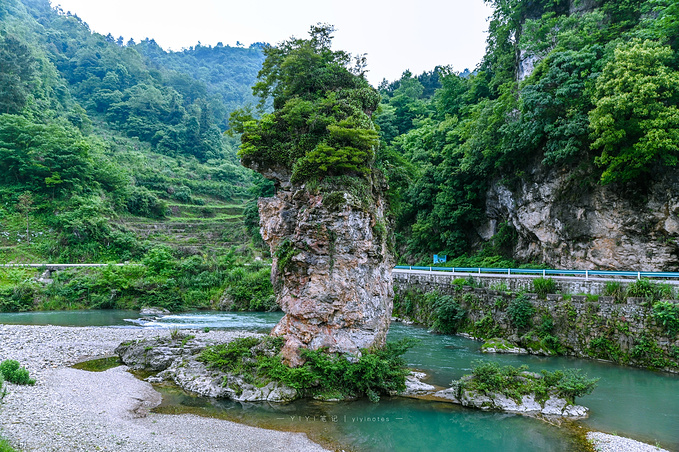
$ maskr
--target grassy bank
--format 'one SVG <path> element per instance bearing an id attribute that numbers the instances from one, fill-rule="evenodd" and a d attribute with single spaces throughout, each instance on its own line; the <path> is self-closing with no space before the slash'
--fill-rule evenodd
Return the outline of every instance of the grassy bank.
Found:
<path id="1" fill-rule="evenodd" d="M 37 279 L 45 269 L 0 268 L 0 312 L 13 312 L 39 310 L 107 309 L 138 309 L 145 306 L 158 306 L 174 311 L 194 309 L 215 309 L 268 311 L 277 309 L 270 280 L 270 267 L 264 263 L 238 258 L 235 248 L 218 257 L 204 255 L 177 258 L 168 247 L 155 247 L 145 256 L 140 265 L 114 266 L 60 270 L 50 275 L 51 282 L 39 282 Z"/>

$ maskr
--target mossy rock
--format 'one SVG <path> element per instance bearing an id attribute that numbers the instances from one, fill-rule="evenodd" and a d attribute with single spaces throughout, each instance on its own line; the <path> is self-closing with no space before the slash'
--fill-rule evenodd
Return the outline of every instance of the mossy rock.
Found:
<path id="1" fill-rule="evenodd" d="M 520 347 L 516 344 L 505 339 L 499 338 L 493 338 L 486 341 L 481 347 L 481 351 L 484 353 L 493 353 L 516 354 L 526 354 L 529 352 L 525 349 Z"/>

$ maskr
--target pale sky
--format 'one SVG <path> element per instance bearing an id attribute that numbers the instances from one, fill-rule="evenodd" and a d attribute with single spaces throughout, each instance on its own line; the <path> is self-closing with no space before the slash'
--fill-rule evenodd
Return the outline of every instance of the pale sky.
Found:
<path id="1" fill-rule="evenodd" d="M 291 37 L 306 38 L 310 26 L 319 22 L 333 24 L 336 30 L 332 48 L 356 54 L 367 53 L 369 81 L 375 86 L 384 78 L 390 81 L 398 79 L 407 68 L 416 75 L 439 65 L 451 65 L 455 71 L 473 70 L 484 55 L 488 18 L 493 11 L 481 0 L 423 0 L 406 2 L 402 0 L 239 0 L 51 0 L 53 6 L 60 5 L 63 10 L 76 14 L 96 32 L 139 41 L 147 37 L 152 38 L 166 50 L 180 50 L 194 45 L 200 41 L 202 45 L 215 45 L 218 41 L 235 47 L 237 40 L 247 46 L 254 42 L 278 43 Z"/>

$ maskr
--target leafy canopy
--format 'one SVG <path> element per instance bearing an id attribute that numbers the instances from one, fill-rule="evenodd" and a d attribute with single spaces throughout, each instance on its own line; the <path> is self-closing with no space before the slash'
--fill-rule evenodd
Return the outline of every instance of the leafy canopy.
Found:
<path id="1" fill-rule="evenodd" d="M 242 133 L 240 155 L 244 165 L 257 169 L 280 168 L 291 174 L 292 181 L 298 183 L 327 176 L 353 175 L 364 176 L 370 174 L 378 141 L 378 135 L 370 118 L 379 103 L 379 93 L 365 81 L 362 70 L 365 60 L 359 57 L 353 73 L 348 67 L 352 57 L 345 52 L 331 50 L 333 26 L 319 24 L 311 27 L 309 40 L 292 38 L 274 47 L 264 48 L 266 58 L 253 91 L 260 99 L 260 112 L 269 98 L 273 99 L 273 112 L 264 114 L 257 121 L 246 108 L 233 113 L 230 122 L 236 132 Z"/>
<path id="2" fill-rule="evenodd" d="M 605 169 L 601 177 L 602 182 L 623 182 L 636 179 L 649 172 L 658 164 L 674 167 L 679 161 L 679 73 L 667 66 L 673 55 L 671 48 L 649 40 L 634 40 L 616 47 L 613 60 L 606 65 L 596 84 L 596 107 L 590 113 L 591 126 L 595 139 L 591 148 L 602 149 L 601 155 L 596 158 L 596 163 Z"/>

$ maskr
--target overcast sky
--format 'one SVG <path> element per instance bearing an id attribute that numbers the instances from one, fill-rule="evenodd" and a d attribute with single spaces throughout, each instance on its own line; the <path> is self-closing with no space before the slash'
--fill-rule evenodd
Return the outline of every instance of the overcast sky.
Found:
<path id="1" fill-rule="evenodd" d="M 310 25 L 322 22 L 334 25 L 336 29 L 333 48 L 356 54 L 368 53 L 368 78 L 374 86 L 383 79 L 396 80 L 407 68 L 416 74 L 432 69 L 437 65 L 451 65 L 456 72 L 475 68 L 484 54 L 488 18 L 493 11 L 480 0 L 422 0 L 416 1 L 390 0 L 241 0 L 237 2 L 228 0 L 51 0 L 53 5 L 61 5 L 62 9 L 76 14 L 96 32 L 139 41 L 147 37 L 152 38 L 166 50 L 177 50 L 194 45 L 200 41 L 202 45 L 214 45 L 218 42 L 234 46 L 238 40 L 246 46 L 254 42 L 266 42 L 275 44 L 292 36 L 303 38 L 307 36 Z"/>

